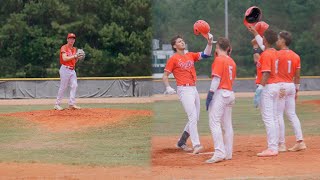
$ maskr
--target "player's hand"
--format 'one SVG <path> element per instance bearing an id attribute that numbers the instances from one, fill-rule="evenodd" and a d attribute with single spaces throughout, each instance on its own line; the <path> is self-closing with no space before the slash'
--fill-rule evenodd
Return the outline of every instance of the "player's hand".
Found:
<path id="1" fill-rule="evenodd" d="M 254 36 L 258 35 L 258 33 L 255 28 L 254 26 L 249 26 L 248 29 Z"/>
<path id="2" fill-rule="evenodd" d="M 209 91 L 208 92 L 206 100 L 206 110 L 208 111 L 209 106 L 212 100 L 214 93 L 215 92 Z"/>
<path id="3" fill-rule="evenodd" d="M 83 60 L 85 57 L 85 51 L 84 53 L 83 49 L 78 49 L 76 54 L 77 56 L 78 61 L 79 60 Z"/>
<path id="4" fill-rule="evenodd" d="M 171 94 L 176 94 L 175 88 L 174 90 L 172 87 L 168 86 L 166 88 L 165 94 L 168 94 L 173 95 Z"/>
<path id="5" fill-rule="evenodd" d="M 263 86 L 261 85 L 259 85 L 255 92 L 254 101 L 254 105 L 257 109 L 260 105 L 261 97 L 262 89 L 263 91 Z"/>
<path id="6" fill-rule="evenodd" d="M 208 44 L 212 44 L 213 42 L 213 35 L 210 33 L 208 33 L 208 37 L 207 41 L 208 39 Z"/>

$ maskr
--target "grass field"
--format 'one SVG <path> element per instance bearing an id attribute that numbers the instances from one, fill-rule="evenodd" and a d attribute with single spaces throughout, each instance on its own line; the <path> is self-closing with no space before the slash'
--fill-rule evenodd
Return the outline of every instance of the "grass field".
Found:
<path id="1" fill-rule="evenodd" d="M 97 128 L 91 128 L 79 131 L 63 132 L 52 132 L 46 131 L 38 127 L 37 124 L 18 118 L 0 116 L 0 162 L 31 162 L 69 164 L 77 165 L 108 166 L 130 165 L 137 166 L 148 166 L 150 162 L 150 153 L 151 129 L 152 117 L 132 117 L 129 122 L 125 120 L 120 123 Z M 120 109 L 151 110 L 150 104 L 114 104 L 110 105 L 106 104 L 82 104 L 82 108 L 111 108 Z M 0 108 L 0 114 L 15 112 L 52 109 L 52 105 L 10 106 L 1 105 Z"/>
<path id="2" fill-rule="evenodd" d="M 155 118 L 153 125 L 153 135 L 180 135 L 187 121 L 187 117 L 184 111 L 180 101 L 175 100 L 171 101 L 159 101 L 154 104 L 154 108 Z M 262 121 L 259 109 L 255 109 L 253 106 L 253 98 L 236 98 L 236 103 L 233 108 L 233 127 L 236 134 L 264 134 L 265 130 L 264 125 Z M 320 96 L 300 96 L 297 105 L 297 114 L 300 119 L 302 125 L 303 133 L 310 135 L 319 135 L 320 133 L 319 129 L 320 123 L 319 119 L 320 117 L 320 111 L 319 106 L 317 110 L 316 105 L 309 104 L 305 104 L 302 102 L 309 100 L 319 100 Z M 198 130 L 200 135 L 210 135 L 210 130 L 208 124 L 208 114 L 205 110 L 205 99 L 201 99 L 201 106 L 200 119 L 198 123 Z M 288 120 L 285 119 L 287 135 L 293 135 L 292 129 Z"/>

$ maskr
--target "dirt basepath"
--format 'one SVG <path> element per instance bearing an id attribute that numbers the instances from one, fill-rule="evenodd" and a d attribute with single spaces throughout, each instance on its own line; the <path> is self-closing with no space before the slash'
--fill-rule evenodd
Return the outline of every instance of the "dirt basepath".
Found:
<path id="1" fill-rule="evenodd" d="M 233 159 L 214 164 L 207 164 L 203 162 L 212 157 L 213 148 L 213 144 L 211 136 L 201 137 L 201 141 L 205 148 L 203 154 L 193 155 L 182 151 L 174 147 L 178 137 L 153 137 L 152 142 L 153 146 L 152 153 L 152 163 L 153 177 L 162 177 L 162 179 L 206 179 L 229 178 L 237 178 L 241 179 L 251 177 L 281 177 L 288 178 L 290 177 L 308 179 L 316 177 L 320 177 L 320 168 L 319 164 L 320 160 L 320 136 L 309 136 L 305 139 L 308 149 L 304 151 L 296 152 L 288 152 L 282 153 L 275 157 L 268 157 L 264 158 L 258 157 L 255 155 L 266 148 L 266 137 L 262 135 L 252 135 L 250 136 L 236 136 L 235 139 Z M 292 146 L 295 142 L 295 137 L 287 137 L 287 145 Z"/>

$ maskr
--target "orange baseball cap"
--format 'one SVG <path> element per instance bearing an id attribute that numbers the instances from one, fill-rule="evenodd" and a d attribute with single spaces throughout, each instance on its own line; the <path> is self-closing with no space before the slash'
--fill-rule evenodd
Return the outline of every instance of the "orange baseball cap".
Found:
<path id="1" fill-rule="evenodd" d="M 68 33 L 67 39 L 68 38 L 76 38 L 76 35 L 73 33 Z"/>

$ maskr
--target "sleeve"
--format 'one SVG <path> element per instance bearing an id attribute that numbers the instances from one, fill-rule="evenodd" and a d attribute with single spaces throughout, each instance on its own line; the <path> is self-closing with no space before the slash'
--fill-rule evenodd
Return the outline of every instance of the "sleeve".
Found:
<path id="1" fill-rule="evenodd" d="M 223 60 L 219 57 L 217 57 L 214 61 L 214 63 L 212 65 L 212 77 L 215 76 L 219 77 L 220 78 L 221 78 L 223 73 L 224 67 L 223 67 L 224 65 Z"/>
<path id="2" fill-rule="evenodd" d="M 258 45 L 263 52 L 265 50 L 265 46 L 263 44 L 263 39 L 259 34 L 255 36 L 255 39 Z"/>
<path id="3" fill-rule="evenodd" d="M 261 72 L 271 72 L 271 66 L 272 60 L 268 54 L 264 53 L 263 53 L 261 57 L 261 61 L 259 62 L 262 62 L 261 67 Z"/>
<path id="4" fill-rule="evenodd" d="M 189 54 L 192 58 L 194 61 L 195 62 L 196 62 L 202 59 L 201 56 L 201 52 L 189 52 Z"/>
<path id="5" fill-rule="evenodd" d="M 168 59 L 166 66 L 164 70 L 165 71 L 169 73 L 173 73 L 172 72 L 175 66 L 174 59 L 174 57 L 172 57 Z"/>
<path id="6" fill-rule="evenodd" d="M 66 46 L 62 46 L 60 49 L 60 53 L 66 53 Z"/>

